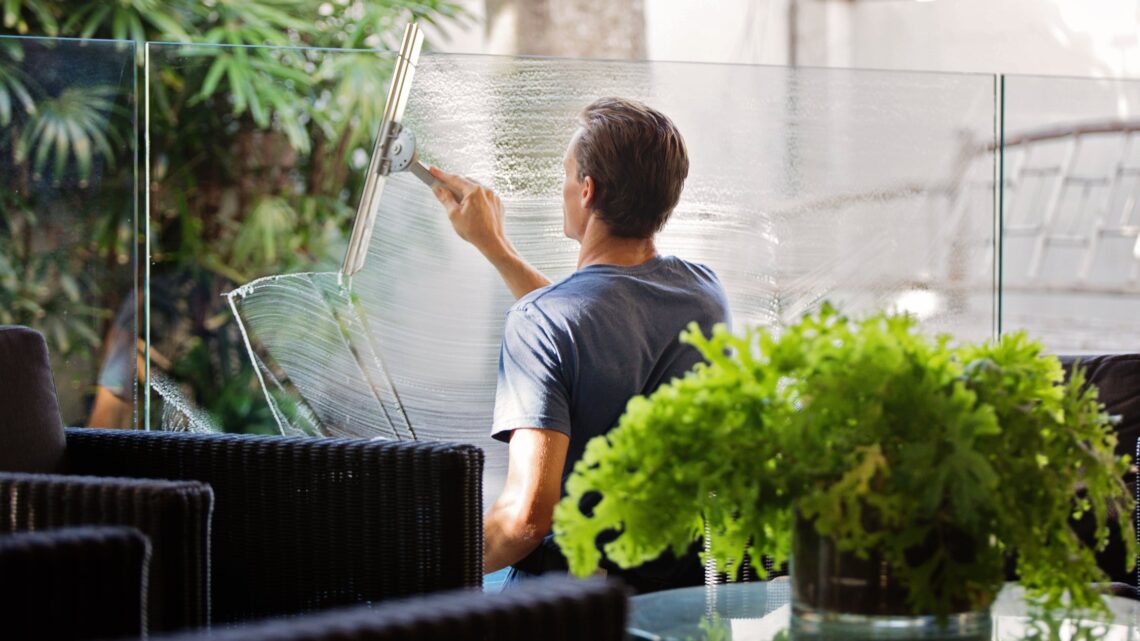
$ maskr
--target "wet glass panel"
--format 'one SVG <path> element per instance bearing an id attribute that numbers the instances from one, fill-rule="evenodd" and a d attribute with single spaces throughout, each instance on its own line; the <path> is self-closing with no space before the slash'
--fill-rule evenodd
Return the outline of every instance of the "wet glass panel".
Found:
<path id="1" fill-rule="evenodd" d="M 1043 339 L 1051 351 L 1068 354 L 1134 351 L 1140 343 L 1140 193 L 1140 81 L 1019 76 L 1005 76 L 1004 81 L 1003 207 L 1001 316 L 1003 332 L 1024 329 Z"/>
<path id="2" fill-rule="evenodd" d="M 68 426 L 133 427 L 136 422 L 138 339 L 136 291 L 136 118 L 136 49 L 130 42 L 0 36 L 0 324 L 24 324 L 42 332 L 48 343 L 63 420 Z"/>
<path id="3" fill-rule="evenodd" d="M 735 66 L 424 55 L 417 69 L 405 122 L 415 133 L 424 159 L 494 187 L 506 202 L 506 231 L 522 254 L 555 281 L 573 272 L 578 245 L 562 236 L 562 159 L 579 110 L 598 96 L 617 95 L 640 99 L 672 116 L 686 138 L 692 164 L 683 199 L 659 239 L 659 250 L 708 264 L 719 274 L 728 292 L 735 324 L 781 325 L 829 300 L 855 315 L 884 307 L 911 310 L 931 332 L 951 332 L 963 339 L 988 338 L 994 331 L 994 81 L 992 77 Z M 251 282 L 230 297 L 248 335 L 266 388 L 292 387 L 304 400 L 287 409 L 270 408 L 288 429 L 317 429 L 326 433 L 470 441 L 489 453 L 485 499 L 493 500 L 501 485 L 507 449 L 488 437 L 502 324 L 513 297 L 476 249 L 456 237 L 431 191 L 408 174 L 387 178 L 365 268 L 349 281 L 332 272 L 284 274 Z"/>
<path id="4" fill-rule="evenodd" d="M 393 61 L 389 53 L 351 50 L 163 44 L 147 44 L 146 127 L 149 137 L 147 218 L 149 242 L 149 362 L 152 369 L 149 420 L 151 428 L 208 429 L 212 426 L 231 432 L 277 433 L 282 429 L 272 410 L 277 405 L 291 406 L 299 395 L 282 387 L 262 388 L 258 361 L 251 357 L 224 293 L 264 276 L 308 271 L 327 272 L 339 267 L 375 131 L 382 112 Z M 277 364 L 267 374 L 283 374 Z"/>

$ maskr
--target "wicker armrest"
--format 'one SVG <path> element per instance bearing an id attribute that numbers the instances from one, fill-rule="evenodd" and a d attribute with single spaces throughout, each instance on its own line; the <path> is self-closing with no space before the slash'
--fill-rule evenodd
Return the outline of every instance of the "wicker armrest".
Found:
<path id="1" fill-rule="evenodd" d="M 481 584 L 482 553 L 481 489 L 483 457 L 481 449 L 468 445 L 434 443 L 73 429 L 66 432 L 69 468 L 76 472 L 162 478 L 196 479 L 210 484 L 216 494 L 212 545 L 214 621 L 228 622 L 317 609 Z"/>
<path id="2" fill-rule="evenodd" d="M 362 641 L 532 641 L 624 641 L 628 597 L 620 584 L 596 579 L 581 581 L 558 577 L 532 580 L 524 589 L 509 590 L 500 594 L 485 594 L 475 591 L 454 592 L 385 603 L 373 608 L 340 609 L 296 618 L 273 620 L 214 632 L 209 636 L 202 634 L 187 634 L 153 638 L 153 641 L 327 641 L 347 639 Z"/>
<path id="3" fill-rule="evenodd" d="M 199 482 L 12 473 L 0 473 L 0 520 L 0 532 L 36 531 L 76 525 L 121 525 L 136 528 L 150 540 L 153 549 L 148 595 L 147 619 L 151 630 L 165 630 L 206 625 L 209 621 L 208 546 L 212 495 L 209 487 Z"/>
<path id="4" fill-rule="evenodd" d="M 0 535 L 0 637 L 16 639 L 46 639 L 71 640 L 141 636 L 146 631 L 144 606 L 150 555 L 149 542 L 137 529 L 125 527 L 81 527 Z"/>

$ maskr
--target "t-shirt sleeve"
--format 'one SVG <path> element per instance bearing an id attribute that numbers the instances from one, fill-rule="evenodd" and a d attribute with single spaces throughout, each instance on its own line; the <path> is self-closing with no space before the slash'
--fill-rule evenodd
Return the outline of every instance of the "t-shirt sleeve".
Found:
<path id="1" fill-rule="evenodd" d="M 566 383 L 563 368 L 565 361 L 558 342 L 548 327 L 532 316 L 526 308 L 514 308 L 508 314 L 500 351 L 493 424 L 491 436 L 502 441 L 508 441 L 511 431 L 522 428 L 553 429 L 571 435 L 569 389 Z"/>

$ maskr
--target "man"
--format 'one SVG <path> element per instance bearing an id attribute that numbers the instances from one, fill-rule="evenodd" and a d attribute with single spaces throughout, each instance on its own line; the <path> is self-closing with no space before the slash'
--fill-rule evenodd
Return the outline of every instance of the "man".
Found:
<path id="1" fill-rule="evenodd" d="M 491 189 L 432 167 L 431 172 L 441 184 L 433 188 L 458 235 L 474 245 L 494 265 L 518 301 L 509 309 L 501 348 L 492 436 L 509 443 L 508 474 L 504 490 L 484 518 L 484 572 L 513 566 L 507 581 L 567 567 L 550 537 L 553 508 L 562 495 L 562 484 L 590 439 L 614 427 L 631 396 L 651 393 L 659 384 L 683 375 L 701 358 L 694 348 L 679 343 L 678 334 L 693 320 L 707 333 L 713 324 L 729 320 L 726 298 L 719 280 L 707 267 L 658 254 L 653 239 L 676 206 L 689 168 L 684 140 L 668 117 L 636 101 L 605 97 L 584 108 L 564 158 L 564 233 L 580 243 L 577 271 L 555 285 L 518 255 L 503 230 L 503 205 Z M 680 560 L 668 557 L 629 572 L 611 568 L 639 592 L 700 583 L 704 575 L 694 553 Z M 444 185 L 463 196 L 459 202 Z"/>

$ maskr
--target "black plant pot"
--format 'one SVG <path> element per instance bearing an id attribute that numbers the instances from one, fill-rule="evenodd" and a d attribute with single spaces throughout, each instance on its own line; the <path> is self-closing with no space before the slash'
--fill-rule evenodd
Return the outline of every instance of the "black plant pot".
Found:
<path id="1" fill-rule="evenodd" d="M 881 553 L 872 550 L 865 558 L 839 550 L 834 541 L 820 536 L 809 522 L 798 518 L 794 529 L 791 571 L 792 593 L 792 634 L 795 639 L 977 639 L 991 639 L 991 622 L 988 609 L 972 612 L 964 602 L 960 612 L 943 617 L 913 612 L 907 601 L 907 590 L 899 582 Z"/>

